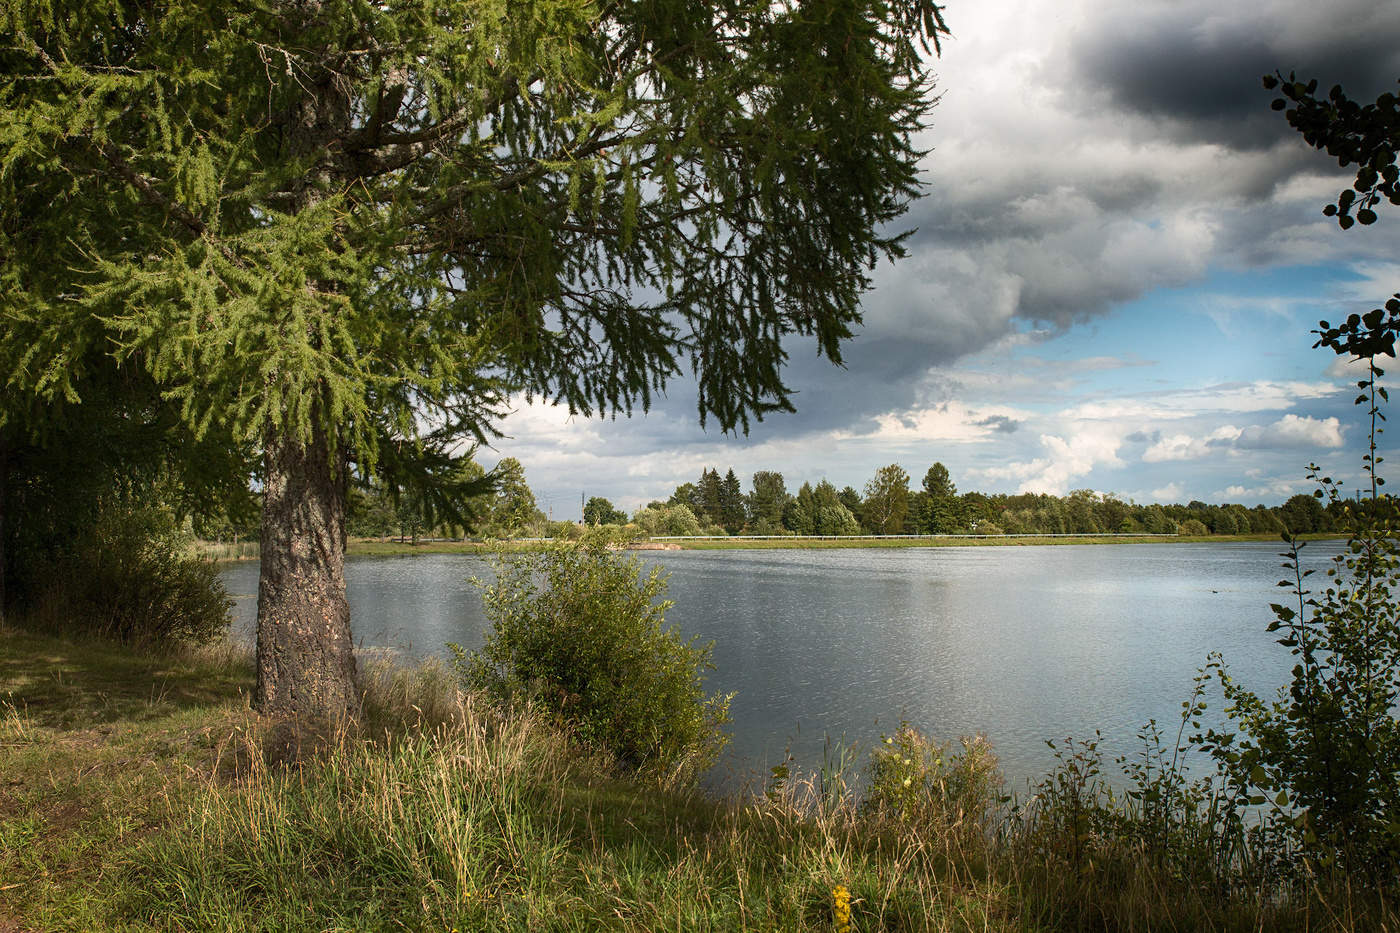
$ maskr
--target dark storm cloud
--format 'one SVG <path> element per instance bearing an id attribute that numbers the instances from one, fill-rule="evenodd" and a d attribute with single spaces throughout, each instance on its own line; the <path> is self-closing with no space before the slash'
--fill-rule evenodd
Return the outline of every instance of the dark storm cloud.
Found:
<path id="1" fill-rule="evenodd" d="M 1023 422 L 1003 415 L 995 415 L 973 422 L 976 426 L 987 427 L 998 433 L 1014 433 L 1019 429 Z"/>
<path id="2" fill-rule="evenodd" d="M 906 259 L 874 270 L 875 287 L 863 300 L 864 325 L 843 350 L 843 368 L 817 356 L 811 340 L 789 341 L 786 377 L 797 412 L 771 414 L 748 434 L 729 437 L 698 424 L 694 383 L 686 376 L 673 382 L 645 419 L 590 422 L 587 451 L 602 458 L 632 458 L 643 465 L 654 452 L 708 451 L 720 443 L 734 452 L 774 441 L 837 446 L 829 431 L 860 439 L 877 431 L 878 417 L 916 412 L 953 400 L 1019 404 L 992 385 L 972 399 L 955 376 L 959 359 L 1029 334 L 1053 336 L 1160 288 L 1198 283 L 1212 270 L 1364 259 L 1391 261 L 1400 247 L 1400 216 L 1359 236 L 1343 236 L 1318 213 L 1341 183 L 1316 177 L 1332 170 L 1270 108 L 1258 76 L 1277 67 L 1341 82 L 1358 95 L 1374 94 L 1400 71 L 1400 3 L 1353 0 L 1252 0 L 1247 4 L 1178 0 L 1111 4 L 1066 0 L 1043 6 L 1028 1 L 949 9 L 959 35 L 938 65 L 943 99 L 920 143 L 932 151 L 921 167 L 928 189 L 892 229 L 911 230 Z M 981 425 L 1013 443 L 1032 443 L 1038 431 L 1015 431 L 1009 420 Z M 537 442 L 541 457 L 558 451 L 558 439 L 549 433 Z M 1157 443 L 1155 436 L 1130 436 L 1128 443 Z"/>
<path id="3" fill-rule="evenodd" d="M 1400 4 L 1336 0 L 1309 8 L 1295 4 L 1148 3 L 1125 6 L 1095 20 L 1090 31 L 1077 38 L 1070 52 L 1088 86 L 1104 91 L 1119 110 L 1163 120 L 1163 130 L 1180 139 L 1216 142 L 1238 149 L 1265 148 L 1291 136 L 1292 130 L 1268 108 L 1272 96 L 1261 88 L 1260 76 L 1276 71 L 1296 71 L 1300 78 L 1317 77 L 1324 89 L 1338 82 L 1357 98 L 1367 99 L 1394 87 L 1400 59 Z"/>
<path id="4" fill-rule="evenodd" d="M 1060 332 L 1159 288 L 1198 282 L 1212 262 L 1245 266 L 1322 259 L 1316 234 L 1299 229 L 1298 203 L 1275 198 L 1281 184 L 1326 165 L 1302 144 L 1259 149 L 1294 132 L 1270 109 L 1258 75 L 1276 66 L 1312 67 L 1362 88 L 1375 86 L 1378 74 L 1400 72 L 1400 15 L 1344 0 L 1323 11 L 1299 0 L 1268 6 L 1149 2 L 1103 10 L 1097 4 L 1085 30 L 1045 36 L 1036 89 L 992 88 L 985 79 L 997 66 L 974 53 L 996 45 L 994 30 L 968 37 L 968 48 L 950 50 L 944 78 L 949 96 L 934 114 L 926 193 L 895 226 L 912 231 L 907 259 L 875 271 L 876 288 L 863 301 L 864 324 L 843 350 L 843 368 L 817 357 L 810 341 L 791 341 L 786 376 L 797 412 L 773 414 L 752 429 L 758 439 L 798 437 L 836 428 L 859 436 L 875 430 L 875 416 L 946 401 L 933 373 L 1031 323 Z M 698 428 L 693 384 L 680 379 L 656 405 L 657 413 L 628 445 L 657 449 L 720 438 L 718 430 Z M 1393 239 L 1374 233 L 1335 247 L 1385 256 Z M 1242 152 L 1225 159 L 1196 145 L 1203 139 L 1223 140 L 1234 133 Z M 1142 116 L 1165 127 L 1150 147 L 1141 144 Z M 1085 112 L 1094 90 L 1109 111 Z M 963 153 L 941 151 L 943 140 L 954 141 Z M 1053 120 L 1040 103 L 1065 108 Z M 1269 139 L 1251 128 L 1256 117 Z"/>

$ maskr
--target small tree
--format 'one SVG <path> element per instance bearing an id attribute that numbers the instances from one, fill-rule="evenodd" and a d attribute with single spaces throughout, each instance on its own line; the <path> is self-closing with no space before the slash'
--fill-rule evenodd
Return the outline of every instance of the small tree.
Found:
<path id="1" fill-rule="evenodd" d="M 909 504 L 908 474 L 896 463 L 877 469 L 876 475 L 865 485 L 862 516 L 867 527 L 876 534 L 890 534 L 902 531 Z"/>
<path id="2" fill-rule="evenodd" d="M 742 530 L 746 522 L 746 511 L 740 482 L 731 467 L 721 482 L 721 523 L 729 534 L 736 534 Z"/>
<path id="3" fill-rule="evenodd" d="M 590 497 L 584 507 L 582 516 L 585 524 L 591 526 L 614 524 L 624 524 L 627 520 L 626 514 L 616 509 L 608 499 L 600 497 Z"/>
<path id="4" fill-rule="evenodd" d="M 783 510 L 792 497 L 786 490 L 785 482 L 781 473 L 772 471 L 756 471 L 752 477 L 752 491 L 748 498 L 748 509 L 750 520 L 756 525 L 762 523 L 769 531 L 781 528 Z"/>
<path id="5" fill-rule="evenodd" d="M 490 521 L 502 534 L 513 535 L 537 519 L 538 511 L 534 495 L 527 483 L 523 466 L 516 458 L 506 457 L 500 461 L 494 471 L 497 478 L 490 513 Z"/>
<path id="6" fill-rule="evenodd" d="M 1215 756 L 1236 794 L 1254 804 L 1273 803 L 1273 820 L 1309 858 L 1373 880 L 1393 883 L 1400 860 L 1400 685 L 1400 545 L 1395 501 L 1380 492 L 1378 444 L 1387 392 L 1378 382 L 1384 372 L 1375 364 L 1379 355 L 1393 358 L 1400 329 L 1400 293 L 1378 308 L 1340 323 L 1319 322 L 1317 345 L 1368 363 L 1356 402 L 1368 408 L 1369 442 L 1362 464 L 1369 491 L 1365 508 L 1356 508 L 1340 494 L 1340 485 L 1312 464 L 1308 477 L 1318 483 L 1315 500 L 1328 500 L 1351 528 L 1346 550 L 1331 562 L 1322 591 L 1309 590 L 1296 531 L 1285 534 L 1287 579 L 1279 583 L 1292 589 L 1292 604 L 1273 603 L 1275 618 L 1269 627 L 1296 659 L 1290 686 L 1269 704 L 1233 681 L 1218 657 L 1213 662 L 1236 733 L 1209 730 L 1197 740 Z M 1323 210 L 1344 229 L 1376 222 L 1375 208 L 1383 198 L 1399 205 L 1400 100 L 1388 93 L 1364 107 L 1350 100 L 1337 85 L 1323 102 L 1315 97 L 1317 83 L 1266 75 L 1264 87 L 1282 91 L 1274 103 L 1310 145 L 1328 152 L 1344 166 L 1357 165 L 1356 182 Z M 1327 513 L 1290 500 L 1286 515 Z"/>
<path id="7" fill-rule="evenodd" d="M 729 696 L 703 692 L 704 673 L 711 668 L 711 646 L 684 639 L 664 623 L 666 577 L 658 565 L 643 576 L 638 561 L 605 549 L 603 537 L 593 536 L 578 544 L 555 544 L 541 552 L 497 555 L 492 583 L 479 583 L 493 629 L 482 648 L 469 656 L 454 644 L 455 665 L 467 683 L 504 701 L 530 700 L 568 724 L 580 740 L 608 750 L 626 766 L 667 778 L 689 780 L 711 765 L 727 740 L 721 728 L 728 720 Z"/>
<path id="8" fill-rule="evenodd" d="M 959 499 L 948 470 L 941 462 L 935 462 L 926 472 L 921 484 L 928 496 L 927 511 L 927 523 L 922 530 L 931 533 L 950 533 L 959 530 L 963 523 Z"/>
<path id="9" fill-rule="evenodd" d="M 1238 797 L 1275 806 L 1275 824 L 1285 827 L 1302 852 L 1368 877 L 1391 876 L 1400 859 L 1400 724 L 1395 717 L 1400 698 L 1400 549 L 1395 503 L 1379 491 L 1377 442 L 1386 390 L 1376 382 L 1384 373 L 1375 363 L 1376 351 L 1394 355 L 1395 334 L 1400 333 L 1400 298 L 1397 294 L 1386 306 L 1333 327 L 1322 321 L 1318 345 L 1366 358 L 1369 378 L 1360 381 L 1358 403 L 1369 405 L 1370 443 L 1362 465 L 1370 483 L 1368 508 L 1354 509 L 1340 493 L 1339 484 L 1312 465 L 1308 476 L 1319 483 L 1316 497 L 1338 504 L 1352 530 L 1345 550 L 1326 571 L 1327 585 L 1319 592 L 1308 588 L 1300 554 L 1304 546 L 1295 533 L 1285 532 L 1287 579 L 1279 583 L 1292 590 L 1293 604 L 1273 603 L 1275 618 L 1269 627 L 1297 660 L 1289 688 L 1270 704 L 1232 680 L 1218 656 L 1212 664 L 1238 735 L 1209 730 L 1198 741 L 1214 755 Z"/>

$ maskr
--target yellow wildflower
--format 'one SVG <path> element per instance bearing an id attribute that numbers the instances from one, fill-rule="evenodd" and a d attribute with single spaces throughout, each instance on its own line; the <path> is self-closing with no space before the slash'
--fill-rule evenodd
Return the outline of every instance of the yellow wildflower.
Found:
<path id="1" fill-rule="evenodd" d="M 837 884 L 832 890 L 834 923 L 837 933 L 849 933 L 851 921 L 850 894 L 846 886 Z"/>

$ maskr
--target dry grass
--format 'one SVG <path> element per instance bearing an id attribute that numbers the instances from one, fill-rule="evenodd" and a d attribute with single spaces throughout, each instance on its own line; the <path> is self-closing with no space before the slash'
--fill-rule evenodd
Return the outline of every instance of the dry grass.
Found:
<path id="1" fill-rule="evenodd" d="M 1101 826 L 1077 839 L 1066 838 L 1062 811 L 1008 813 L 995 796 L 994 764 L 978 741 L 960 747 L 968 769 L 924 771 L 924 792 L 884 808 L 864 804 L 848 791 L 857 763 L 838 758 L 824 773 L 791 776 L 758 795 L 720 801 L 627 778 L 528 711 L 505 715 L 459 687 L 440 663 L 406 668 L 384 658 L 361 658 L 363 705 L 358 720 L 335 727 L 260 720 L 247 709 L 249 659 L 228 646 L 158 658 L 9 631 L 0 679 L 0 929 L 328 930 L 335 929 L 504 930 L 832 930 L 837 918 L 838 888 L 849 892 L 852 930 L 1007 931 L 1096 930 L 1400 930 L 1395 911 L 1374 892 L 1320 880 L 1285 903 L 1274 890 L 1210 890 L 1165 868 L 1159 854 Z"/>

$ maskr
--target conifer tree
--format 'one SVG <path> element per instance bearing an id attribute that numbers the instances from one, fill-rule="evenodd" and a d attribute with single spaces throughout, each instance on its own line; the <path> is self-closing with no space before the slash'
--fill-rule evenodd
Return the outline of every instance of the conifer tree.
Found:
<path id="1" fill-rule="evenodd" d="M 723 483 L 716 469 L 703 468 L 701 477 L 697 487 L 697 517 L 705 524 L 721 524 L 723 519 Z"/>
<path id="2" fill-rule="evenodd" d="M 370 474 L 446 506 L 463 492 L 442 489 L 461 439 L 486 439 L 516 393 L 561 402 L 573 413 L 631 413 L 687 367 L 697 385 L 699 415 L 730 431 L 792 404 L 780 373 L 791 335 L 807 336 L 834 362 L 856 323 L 873 264 L 902 253 L 894 222 L 918 191 L 915 133 L 935 101 L 923 57 L 936 50 L 944 21 L 933 1 L 823 0 L 775 3 L 684 0 L 597 5 L 581 0 L 270 0 L 255 5 L 198 0 L 0 0 L 0 359 L 6 360 L 6 393 L 51 400 L 79 392 L 70 364 L 93 346 L 151 374 L 197 436 L 219 431 L 260 450 L 263 509 L 256 704 L 262 711 L 337 714 L 352 707 L 354 669 L 343 570 L 347 485 Z"/>
<path id="3" fill-rule="evenodd" d="M 746 513 L 741 484 L 731 467 L 727 472 L 721 484 L 721 522 L 729 534 L 736 534 L 743 529 L 746 519 Z"/>
<path id="4" fill-rule="evenodd" d="M 750 520 L 756 524 L 762 523 L 769 534 L 781 527 L 783 510 L 792 497 L 787 491 L 782 473 L 774 471 L 756 471 L 752 477 L 752 492 L 748 498 L 748 511 Z"/>

